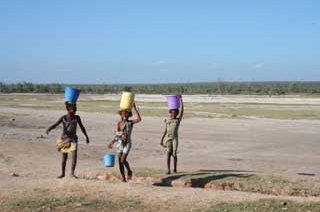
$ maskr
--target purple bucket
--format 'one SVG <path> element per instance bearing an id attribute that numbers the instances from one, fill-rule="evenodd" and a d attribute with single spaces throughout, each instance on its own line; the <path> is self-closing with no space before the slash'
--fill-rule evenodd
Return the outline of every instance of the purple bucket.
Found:
<path id="1" fill-rule="evenodd" d="M 169 95 L 171 96 L 167 96 L 167 105 L 169 110 L 174 109 L 179 109 L 180 107 L 180 96 L 178 95 Z"/>

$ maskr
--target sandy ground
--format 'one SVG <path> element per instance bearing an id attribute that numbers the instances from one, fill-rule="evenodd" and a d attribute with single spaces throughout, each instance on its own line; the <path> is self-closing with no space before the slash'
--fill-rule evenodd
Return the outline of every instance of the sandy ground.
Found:
<path id="1" fill-rule="evenodd" d="M 320 120 L 298 120 L 246 119 L 209 119 L 192 118 L 183 120 L 180 132 L 179 155 L 179 171 L 216 170 L 221 170 L 221 172 L 250 172 L 260 174 L 279 175 L 292 178 L 299 177 L 298 173 L 304 173 L 315 174 L 314 178 L 320 178 L 320 141 Z M 61 128 L 56 129 L 48 136 L 44 133 L 46 128 L 57 120 L 65 112 L 61 111 L 46 111 L 27 108 L 16 108 L 0 106 L 0 196 L 5 197 L 21 192 L 26 192 L 29 188 L 44 187 L 59 190 L 70 187 L 75 184 L 84 190 L 103 191 L 140 196 L 145 201 L 165 203 L 172 198 L 178 198 L 186 205 L 202 205 L 210 202 L 254 200 L 264 198 L 270 198 L 270 196 L 254 193 L 215 191 L 208 191 L 201 189 L 187 188 L 167 188 L 131 183 L 111 183 L 98 181 L 74 180 L 68 178 L 61 180 L 54 179 L 60 172 L 60 155 L 55 148 L 55 141 L 61 133 Z M 102 157 L 106 149 L 107 143 L 112 139 L 118 117 L 112 114 L 86 113 L 80 111 L 79 113 L 86 127 L 91 140 L 90 145 L 86 145 L 83 135 L 78 131 L 80 146 L 77 174 L 87 173 L 94 169 L 102 167 Z M 164 126 L 163 118 L 143 117 L 143 122 L 135 127 L 133 138 L 133 147 L 129 160 L 134 168 L 144 168 L 165 169 L 165 153 L 159 144 Z M 300 201 L 309 200 L 320 201 L 320 198 L 302 198 L 286 197 Z M 11 173 L 16 173 L 20 177 L 13 177 Z M 316 101 L 309 104 L 318 104 L 318 100 L 314 100 Z"/>

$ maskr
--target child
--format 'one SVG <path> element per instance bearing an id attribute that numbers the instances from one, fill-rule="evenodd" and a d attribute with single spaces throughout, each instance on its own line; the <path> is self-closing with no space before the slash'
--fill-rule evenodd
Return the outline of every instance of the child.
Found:
<path id="1" fill-rule="evenodd" d="M 114 143 L 118 142 L 117 143 L 116 147 L 117 147 L 118 158 L 119 162 L 119 167 L 123 182 L 126 182 L 125 172 L 125 168 L 127 169 L 128 175 L 127 180 L 131 180 L 133 173 L 127 160 L 130 150 L 132 146 L 131 136 L 133 128 L 134 125 L 138 123 L 142 120 L 140 114 L 137 109 L 135 102 L 132 107 L 137 115 L 137 118 L 133 120 L 129 120 L 129 117 L 131 117 L 133 113 L 128 110 L 120 110 L 119 113 L 121 117 L 121 121 L 118 122 L 117 127 L 117 132 L 116 136 L 113 140 L 108 146 L 111 149 Z"/>
<path id="2" fill-rule="evenodd" d="M 80 116 L 76 115 L 77 107 L 75 103 L 73 103 L 65 102 L 66 110 L 67 110 L 67 114 L 63 116 L 53 125 L 47 129 L 46 133 L 49 134 L 50 131 L 55 128 L 62 123 L 63 127 L 63 130 L 60 142 L 56 144 L 59 146 L 58 150 L 63 153 L 62 154 L 62 172 L 60 176 L 57 178 L 61 178 L 65 177 L 65 172 L 66 164 L 68 156 L 68 152 L 72 152 L 72 161 L 71 176 L 77 179 L 78 178 L 75 174 L 75 170 L 77 161 L 77 148 L 78 138 L 76 134 L 77 127 L 78 123 L 82 131 L 86 138 L 86 143 L 89 144 L 89 138 L 84 127 L 80 118 Z"/>
<path id="3" fill-rule="evenodd" d="M 166 148 L 167 152 L 167 170 L 168 168 L 167 174 L 171 174 L 170 166 L 171 156 L 173 157 L 174 161 L 174 173 L 177 173 L 177 163 L 178 157 L 177 159 L 178 138 L 178 132 L 181 121 L 183 117 L 184 110 L 183 99 L 182 101 L 182 96 L 180 96 L 181 106 L 181 111 L 179 116 L 179 109 L 173 109 L 169 110 L 170 118 L 169 120 L 165 120 L 166 127 L 160 143 L 160 145 Z"/>

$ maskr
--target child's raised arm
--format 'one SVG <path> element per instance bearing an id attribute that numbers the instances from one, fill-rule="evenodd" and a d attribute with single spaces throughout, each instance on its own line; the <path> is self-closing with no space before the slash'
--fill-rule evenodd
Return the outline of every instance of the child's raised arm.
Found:
<path id="1" fill-rule="evenodd" d="M 46 134 L 49 134 L 50 131 L 54 129 L 62 122 L 63 116 L 56 122 L 56 123 L 51 126 L 46 130 Z"/>
<path id="2" fill-rule="evenodd" d="M 81 129 L 81 130 L 85 136 L 86 138 L 86 143 L 89 144 L 90 140 L 89 142 L 89 137 L 88 136 L 85 128 L 82 123 L 80 116 L 76 116 L 77 118 L 78 123 Z"/>
<path id="3" fill-rule="evenodd" d="M 137 123 L 141 122 L 142 119 L 140 114 L 139 111 L 138 111 L 135 103 L 133 103 L 133 108 L 135 111 L 137 115 L 137 119 L 133 120 L 132 121 L 133 124 L 137 124 Z"/>
<path id="4" fill-rule="evenodd" d="M 178 118 L 179 120 L 180 118 L 180 122 L 182 120 L 184 113 L 184 105 L 183 100 L 181 95 L 180 94 L 181 108 L 180 114 Z"/>

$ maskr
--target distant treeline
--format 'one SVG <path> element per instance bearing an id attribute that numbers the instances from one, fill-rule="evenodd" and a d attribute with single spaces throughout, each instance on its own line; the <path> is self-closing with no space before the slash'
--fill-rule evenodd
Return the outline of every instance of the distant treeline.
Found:
<path id="1" fill-rule="evenodd" d="M 81 89 L 83 93 L 105 94 L 112 93 L 118 93 L 124 90 L 131 90 L 136 93 L 153 94 L 171 94 L 175 93 L 188 94 L 204 94 L 215 95 L 219 94 L 228 95 L 234 95 L 238 94 L 249 95 L 276 95 L 299 94 L 320 94 L 320 82 L 214 82 L 210 83 L 190 83 L 168 84 L 76 84 L 70 85 Z M 0 82 L 0 93 L 49 93 L 56 94 L 63 93 L 64 91 L 65 84 L 35 84 L 27 82 L 16 83 L 12 84 Z"/>

